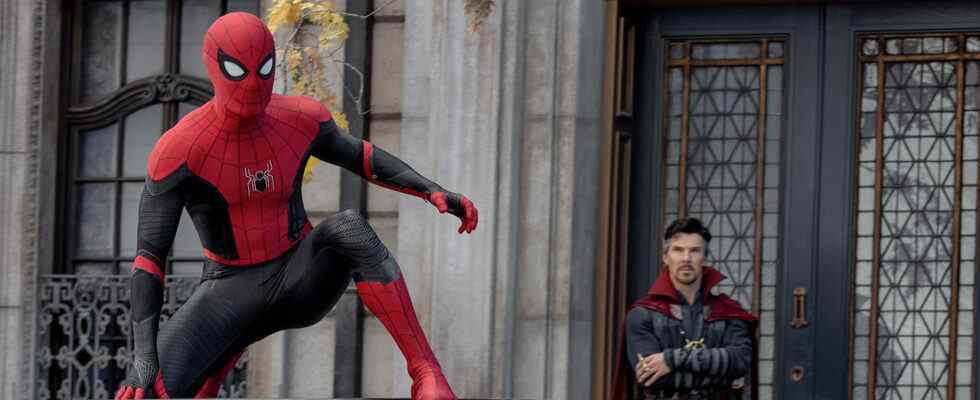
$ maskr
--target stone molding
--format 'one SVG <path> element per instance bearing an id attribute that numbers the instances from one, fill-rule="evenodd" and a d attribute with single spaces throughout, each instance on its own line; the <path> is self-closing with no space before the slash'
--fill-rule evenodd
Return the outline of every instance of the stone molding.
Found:
<path id="1" fill-rule="evenodd" d="M 210 82 L 204 79 L 190 76 L 175 74 L 162 74 L 141 79 L 131 83 L 120 89 L 111 96 L 90 105 L 68 108 L 66 117 L 73 126 L 84 128 L 96 128 L 110 125 L 118 121 L 124 116 L 154 103 L 169 102 L 181 102 L 188 101 L 198 105 L 209 101 L 213 94 L 212 86 Z"/>
<path id="2" fill-rule="evenodd" d="M 24 251 L 21 263 L 23 267 L 23 307 L 22 328 L 25 338 L 23 361 L 19 393 L 23 393 L 24 400 L 34 398 L 35 367 L 36 331 L 36 291 L 38 275 L 38 259 L 37 254 L 39 189 L 38 191 L 39 145 L 42 123 L 43 88 L 45 83 L 44 70 L 44 57 L 48 40 L 61 38 L 47 38 L 47 1 L 34 1 L 31 10 L 32 15 L 30 87 L 30 118 L 28 131 L 20 133 L 28 135 L 27 146 L 27 160 L 25 186 L 21 199 L 25 203 L 23 208 L 24 228 L 22 244 Z"/>

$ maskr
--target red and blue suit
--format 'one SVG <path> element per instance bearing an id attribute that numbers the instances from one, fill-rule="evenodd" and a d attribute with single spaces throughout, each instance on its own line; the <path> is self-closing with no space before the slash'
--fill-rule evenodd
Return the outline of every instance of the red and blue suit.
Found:
<path id="1" fill-rule="evenodd" d="M 187 115 L 159 139 L 148 160 L 146 185 L 140 203 L 137 252 L 132 268 L 131 293 L 134 348 L 133 369 L 117 393 L 116 399 L 152 397 L 214 397 L 224 377 L 247 346 L 279 330 L 313 325 L 335 305 L 352 279 L 360 298 L 385 326 L 407 360 L 414 399 L 442 399 L 455 398 L 417 320 L 402 274 L 393 256 L 359 213 L 348 210 L 332 215 L 314 227 L 306 216 L 301 193 L 304 167 L 311 156 L 350 170 L 373 183 L 424 199 L 441 211 L 461 218 L 460 234 L 474 231 L 479 215 L 471 200 L 431 182 L 396 157 L 339 129 L 324 106 L 309 97 L 274 95 L 275 53 L 271 33 L 257 17 L 244 13 L 233 13 L 220 17 L 206 32 L 202 56 L 215 92 L 213 99 Z M 164 268 L 183 209 L 190 215 L 204 248 L 205 259 L 201 282 L 189 300 L 164 324 L 158 327 L 164 286 Z"/>

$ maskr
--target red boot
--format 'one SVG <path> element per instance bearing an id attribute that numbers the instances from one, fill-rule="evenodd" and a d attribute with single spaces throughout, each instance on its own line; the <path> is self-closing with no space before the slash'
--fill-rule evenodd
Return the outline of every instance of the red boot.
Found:
<path id="1" fill-rule="evenodd" d="M 356 284 L 359 296 L 370 311 L 381 321 L 400 349 L 407 361 L 409 375 L 413 379 L 412 392 L 412 400 L 453 400 L 457 398 L 449 386 L 418 322 L 404 279 L 399 275 L 398 279 L 389 283 L 362 281 Z"/>

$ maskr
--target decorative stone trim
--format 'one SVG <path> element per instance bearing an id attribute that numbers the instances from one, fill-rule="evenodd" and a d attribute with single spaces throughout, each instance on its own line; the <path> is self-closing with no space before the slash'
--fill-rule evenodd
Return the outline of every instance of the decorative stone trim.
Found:
<path id="1" fill-rule="evenodd" d="M 28 151 L 25 182 L 22 198 L 25 202 L 23 242 L 24 246 L 22 265 L 24 274 L 22 332 L 26 334 L 24 350 L 19 393 L 23 394 L 23 399 L 34 398 L 33 384 L 36 370 L 34 366 L 36 343 L 35 317 L 36 293 L 38 262 L 36 247 L 38 236 L 38 216 L 39 192 L 37 187 L 39 162 L 39 146 L 41 129 L 44 59 L 46 36 L 46 23 L 47 1 L 35 1 L 31 10 L 33 23 L 31 39 L 30 116 L 27 146 Z"/>
<path id="2" fill-rule="evenodd" d="M 163 102 L 181 102 L 188 101 L 201 104 L 209 100 L 213 94 L 212 86 L 209 81 L 199 78 L 175 74 L 163 74 L 142 79 L 129 84 L 117 91 L 111 96 L 91 105 L 69 108 L 67 112 L 68 122 L 73 126 L 84 128 L 92 128 L 106 126 L 116 122 L 126 115 L 151 104 Z"/>

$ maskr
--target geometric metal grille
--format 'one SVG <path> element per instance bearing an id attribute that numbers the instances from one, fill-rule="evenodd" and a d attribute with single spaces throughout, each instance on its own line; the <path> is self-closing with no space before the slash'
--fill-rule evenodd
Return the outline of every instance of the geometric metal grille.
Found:
<path id="1" fill-rule="evenodd" d="M 780 145 L 782 120 L 784 40 L 779 39 L 720 41 L 670 41 L 667 48 L 663 169 L 663 224 L 682 216 L 692 216 L 701 219 L 712 233 L 713 239 L 708 245 L 707 261 L 729 278 L 717 286 L 718 291 L 729 295 L 747 309 L 761 317 L 757 348 L 758 364 L 753 370 L 752 398 L 772 399 L 775 333 L 775 274 L 778 262 L 779 180 Z"/>
<path id="2" fill-rule="evenodd" d="M 105 276 L 47 275 L 41 277 L 39 288 L 39 335 L 41 339 L 37 356 L 39 380 L 36 385 L 39 399 L 111 399 L 132 362 L 129 296 L 130 275 Z M 166 277 L 164 301 L 161 318 L 162 326 L 191 295 L 199 282 L 200 277 L 171 275 Z M 245 397 L 247 353 L 236 364 L 220 389 L 220 397 Z"/>
<path id="3" fill-rule="evenodd" d="M 851 354 L 851 394 L 853 399 L 972 399 L 974 307 L 974 280 L 977 221 L 977 149 L 980 64 L 976 63 L 977 40 L 958 33 L 919 35 L 887 35 L 861 36 L 860 48 L 861 72 L 859 116 L 859 149 L 856 162 L 856 222 Z"/>

